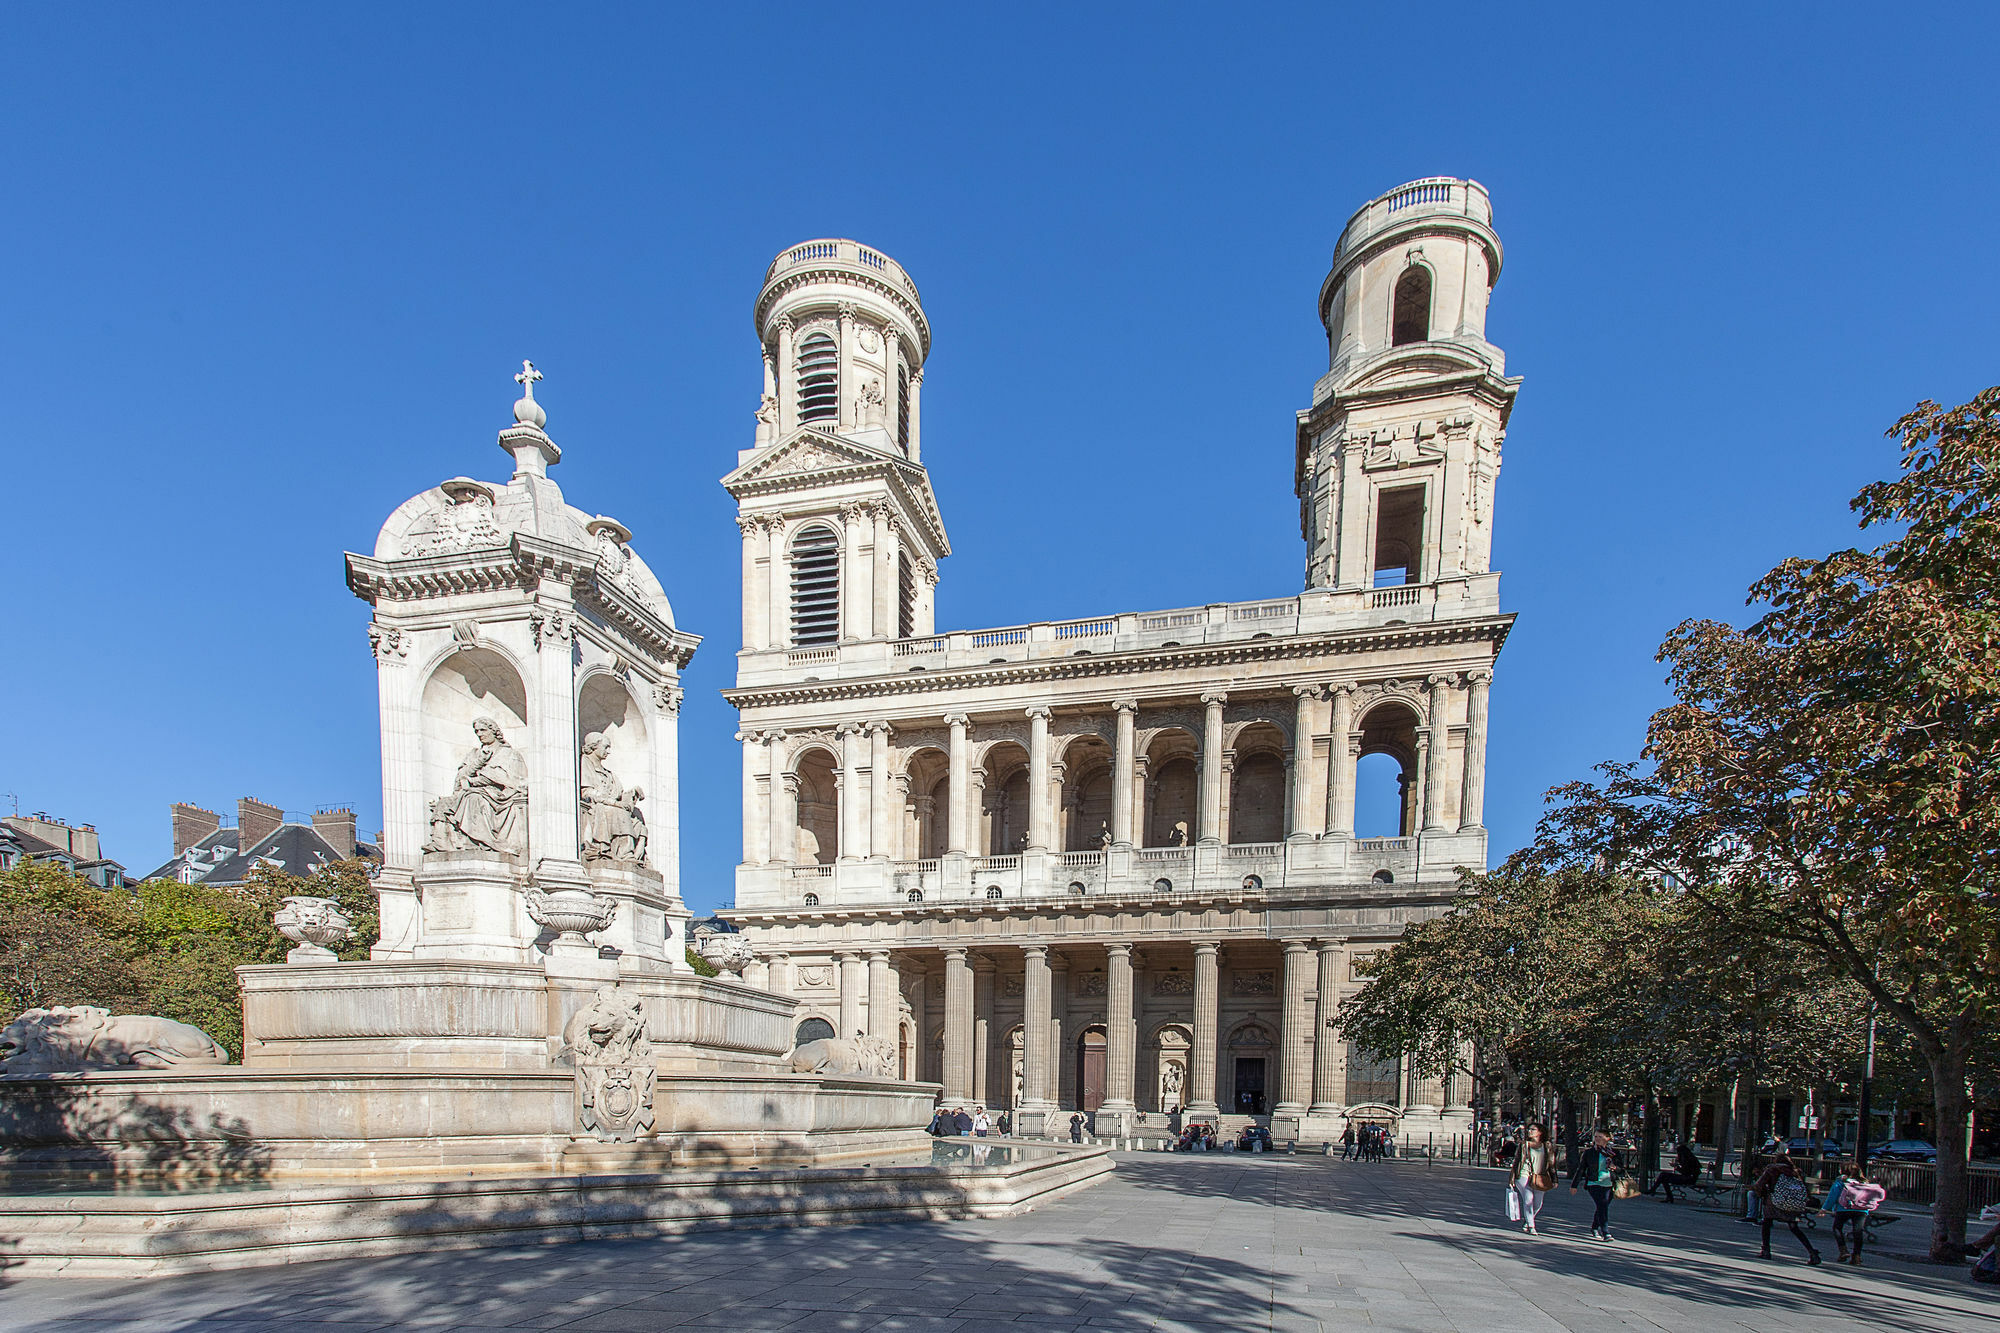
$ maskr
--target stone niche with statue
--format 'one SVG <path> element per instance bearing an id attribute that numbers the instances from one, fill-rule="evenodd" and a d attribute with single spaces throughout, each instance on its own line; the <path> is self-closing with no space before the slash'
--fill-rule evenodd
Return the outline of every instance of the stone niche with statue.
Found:
<path id="1" fill-rule="evenodd" d="M 245 1042 L 240 1065 L 201 1033 L 159 1020 L 82 1010 L 24 1014 L 0 1041 L 0 1169 L 11 1175 L 373 1177 L 386 1173 L 657 1170 L 702 1165 L 809 1165 L 924 1148 L 933 1088 L 853 1068 L 793 1070 L 793 1000 L 733 977 L 701 978 L 685 961 L 688 918 L 679 892 L 677 727 L 684 670 L 700 641 L 677 627 L 665 591 L 618 521 L 570 506 L 547 472 L 560 458 L 525 364 L 522 396 L 498 442 L 515 466 L 505 484 L 455 477 L 397 507 L 368 554 L 347 556 L 348 586 L 374 608 L 369 634 L 379 675 L 386 860 L 375 880 L 382 935 L 366 961 L 336 958 L 352 927 L 333 902 L 289 898 L 274 922 L 297 945 L 285 963 L 240 968 Z"/>

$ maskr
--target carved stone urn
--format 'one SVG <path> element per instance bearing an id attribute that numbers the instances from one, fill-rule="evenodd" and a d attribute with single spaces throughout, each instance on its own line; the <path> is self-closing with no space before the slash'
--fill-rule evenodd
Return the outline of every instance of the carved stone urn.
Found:
<path id="1" fill-rule="evenodd" d="M 352 923 L 333 899 L 310 896 L 287 896 L 273 918 L 273 925 L 282 936 L 295 942 L 296 947 L 287 953 L 288 964 L 321 964 L 337 961 L 334 952 L 324 946 L 343 942 L 352 937 Z"/>
<path id="2" fill-rule="evenodd" d="M 589 948 L 589 943 L 585 936 L 608 929 L 616 913 L 617 901 L 611 897 L 580 889 L 562 889 L 550 892 L 529 888 L 526 897 L 527 910 L 532 920 L 538 925 L 558 932 L 557 945 Z"/>

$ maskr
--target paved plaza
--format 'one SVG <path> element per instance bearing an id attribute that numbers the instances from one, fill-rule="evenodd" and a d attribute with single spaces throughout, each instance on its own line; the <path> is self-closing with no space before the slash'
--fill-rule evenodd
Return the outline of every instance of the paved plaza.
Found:
<path id="1" fill-rule="evenodd" d="M 1639 1201 L 1617 1206 L 1611 1247 L 1587 1240 L 1587 1198 L 1558 1192 L 1543 1239 L 1522 1237 L 1502 1221 L 1498 1173 L 1409 1163 L 1358 1165 L 1309 1156 L 1123 1155 L 1112 1181 L 1013 1220 L 700 1234 L 667 1240 L 441 1253 L 139 1281 L 31 1279 L 0 1289 L 0 1327 L 24 1333 L 103 1329 L 356 1331 L 364 1328 L 638 1330 L 690 1327 L 952 1333 L 991 1329 L 1352 1329 L 1514 1331 L 1899 1330 L 1941 1333 L 2000 1326 L 2000 1304 L 1957 1272 L 1887 1258 L 1865 1269 L 1806 1268 L 1774 1238 L 1780 1261 L 1754 1260 L 1756 1230 L 1697 1208 Z M 1921 1220 L 1894 1226 L 1905 1250 L 1922 1241 Z"/>

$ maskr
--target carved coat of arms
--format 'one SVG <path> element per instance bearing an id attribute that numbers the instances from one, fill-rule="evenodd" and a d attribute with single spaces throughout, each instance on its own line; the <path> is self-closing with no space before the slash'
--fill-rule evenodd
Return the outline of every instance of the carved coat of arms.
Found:
<path id="1" fill-rule="evenodd" d="M 653 1128 L 656 1071 L 647 1034 L 643 1000 L 615 985 L 599 988 L 593 1000 L 578 1011 L 564 1028 L 564 1043 L 574 1069 L 574 1109 L 579 1130 L 607 1142 L 634 1141 Z"/>

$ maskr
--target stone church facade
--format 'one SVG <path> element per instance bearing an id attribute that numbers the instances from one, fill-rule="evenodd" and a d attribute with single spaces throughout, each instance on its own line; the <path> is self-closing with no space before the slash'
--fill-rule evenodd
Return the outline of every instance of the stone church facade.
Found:
<path id="1" fill-rule="evenodd" d="M 1490 679 L 1509 626 L 1489 559 L 1500 446 L 1519 384 L 1485 334 L 1488 297 L 1502 262 L 1487 192 L 1474 181 L 1432 177 L 1371 200 L 1345 226 L 1317 301 L 1330 361 L 1297 419 L 1295 480 L 1306 552 L 1304 591 L 1294 596 L 941 633 L 932 596 L 949 543 L 924 462 L 921 388 L 932 335 L 912 279 L 888 256 L 848 240 L 809 241 L 776 257 L 755 302 L 765 381 L 755 440 L 723 483 L 739 503 L 744 597 L 738 676 L 744 840 L 731 919 L 756 953 L 745 978 L 796 1000 L 800 1036 L 864 1030 L 892 1043 L 905 1076 L 941 1082 L 946 1103 L 1010 1109 L 1019 1132 L 1053 1132 L 1080 1108 L 1107 1134 L 1194 1118 L 1266 1120 L 1278 1137 L 1336 1138 L 1348 1118 L 1400 1119 L 1404 1133 L 1449 1132 L 1470 1123 L 1466 1080 L 1426 1081 L 1345 1041 L 1338 1010 L 1366 957 L 1450 902 L 1457 867 L 1486 865 L 1483 801 Z M 1380 753 L 1400 768 L 1398 836 L 1355 836 L 1357 763 Z"/>

